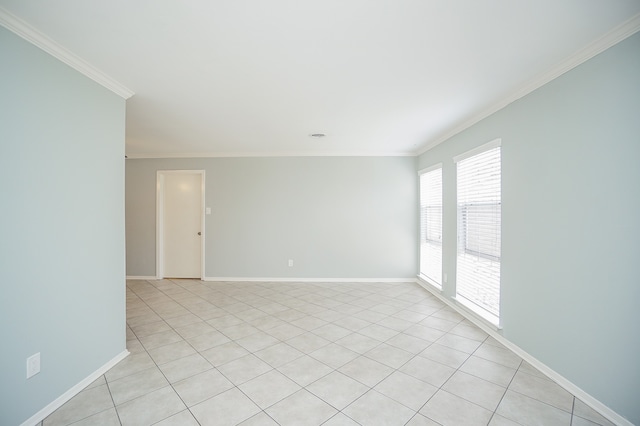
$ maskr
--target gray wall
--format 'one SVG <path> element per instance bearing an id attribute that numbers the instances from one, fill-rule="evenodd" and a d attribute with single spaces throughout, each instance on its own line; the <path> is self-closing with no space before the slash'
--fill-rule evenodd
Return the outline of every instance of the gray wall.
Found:
<path id="1" fill-rule="evenodd" d="M 129 159 L 126 165 L 127 276 L 155 276 L 155 261 L 156 171 L 174 169 L 201 169 L 206 171 L 206 205 L 212 208 L 212 214 L 206 216 L 206 277 L 263 278 L 411 278 L 417 273 L 417 186 L 414 157 L 281 157 L 272 158 L 144 159 Z M 288 268 L 287 259 L 294 259 L 294 266 Z"/>
<path id="2" fill-rule="evenodd" d="M 444 270 L 451 278 L 444 292 L 451 296 L 455 282 L 456 201 L 454 156 L 496 138 L 502 138 L 503 201 L 502 316 L 504 336 L 634 423 L 640 424 L 640 363 L 640 308 L 640 283 L 638 264 L 640 260 L 640 165 L 640 34 L 636 34 L 419 157 L 419 169 L 438 162 L 444 162 L 444 250 L 449 259 L 444 262 Z"/>
<path id="3" fill-rule="evenodd" d="M 26 420 L 125 350 L 124 225 L 124 129 L 125 101 L 0 26 L 0 192 L 2 199 L 0 214 L 0 257 L 2 276 L 2 294 L 0 301 L 0 425 L 16 425 Z M 26 380 L 26 357 L 41 352 L 41 373 Z"/>

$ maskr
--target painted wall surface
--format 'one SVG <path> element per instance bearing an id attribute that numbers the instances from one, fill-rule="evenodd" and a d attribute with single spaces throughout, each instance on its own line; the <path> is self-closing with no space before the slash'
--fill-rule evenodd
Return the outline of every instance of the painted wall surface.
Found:
<path id="1" fill-rule="evenodd" d="M 295 278 L 413 278 L 417 271 L 417 187 L 414 157 L 282 157 L 278 158 L 235 158 L 126 160 L 127 276 L 155 276 L 156 170 L 187 169 L 206 170 L 206 205 L 212 209 L 211 215 L 205 216 L 206 260 L 205 271 L 206 277 Z M 294 267 L 288 267 L 288 259 L 293 259 Z"/>
<path id="2" fill-rule="evenodd" d="M 22 423 L 125 350 L 124 219 L 124 131 L 125 101 L 7 30 L 0 26 L 0 198 L 0 261 L 2 274 L 0 312 L 0 425 L 16 425 Z M 26 357 L 41 352 L 41 372 L 26 380 Z"/>
<path id="3" fill-rule="evenodd" d="M 450 277 L 444 294 L 453 295 L 455 280 L 456 209 L 454 156 L 497 138 L 502 138 L 503 221 L 502 226 L 502 320 L 504 336 L 596 398 L 636 424 L 640 424 L 640 363 L 640 308 L 640 283 L 638 263 L 640 259 L 640 165 L 640 34 L 636 34 L 419 157 L 419 169 L 443 161 L 445 271 Z"/>

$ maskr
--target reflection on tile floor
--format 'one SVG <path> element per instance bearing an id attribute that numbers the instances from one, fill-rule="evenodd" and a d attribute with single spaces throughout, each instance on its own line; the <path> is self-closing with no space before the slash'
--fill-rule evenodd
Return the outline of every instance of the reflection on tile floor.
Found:
<path id="1" fill-rule="evenodd" d="M 607 425 L 611 423 L 414 283 L 216 283 L 196 280 L 165 280 L 157 281 L 127 281 L 127 346 L 131 354 L 43 421 L 42 425 L 283 425 L 558 425 Z"/>

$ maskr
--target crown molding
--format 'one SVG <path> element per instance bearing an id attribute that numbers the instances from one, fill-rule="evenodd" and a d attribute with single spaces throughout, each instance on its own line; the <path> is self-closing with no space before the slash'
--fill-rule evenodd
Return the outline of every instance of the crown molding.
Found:
<path id="1" fill-rule="evenodd" d="M 625 39 L 640 31 L 640 14 L 637 14 L 578 51 L 546 72 L 541 74 L 534 78 L 464 122 L 439 136 L 414 153 L 414 155 L 421 155 L 438 145 L 502 109 L 511 103 L 523 97 L 606 50 Z"/>
<path id="2" fill-rule="evenodd" d="M 50 38 L 37 30 L 21 19 L 0 6 L 0 25 L 41 49 L 74 69 L 99 84 L 118 95 L 126 100 L 135 94 L 134 92 L 119 83 L 60 45 Z"/>
<path id="3" fill-rule="evenodd" d="M 254 157 L 415 157 L 417 154 L 410 152 L 385 152 L 381 153 L 361 152 L 231 152 L 227 153 L 223 152 L 193 152 L 191 153 L 138 153 L 134 154 L 128 153 L 126 155 L 127 159 L 165 159 L 188 158 L 231 158 Z"/>

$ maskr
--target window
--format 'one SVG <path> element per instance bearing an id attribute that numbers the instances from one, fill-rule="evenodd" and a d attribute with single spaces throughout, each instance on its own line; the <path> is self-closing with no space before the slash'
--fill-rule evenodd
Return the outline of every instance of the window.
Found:
<path id="1" fill-rule="evenodd" d="M 420 257 L 420 275 L 427 279 L 429 282 L 439 288 L 441 288 L 442 284 L 442 169 L 440 164 L 434 167 L 436 168 L 428 169 L 420 175 L 420 224 L 421 234 Z"/>
<path id="2" fill-rule="evenodd" d="M 501 154 L 500 141 L 498 140 L 456 158 L 457 170 L 457 204 L 458 236 L 456 282 L 456 299 L 466 306 L 495 324 L 499 323 L 500 303 L 501 214 Z"/>

